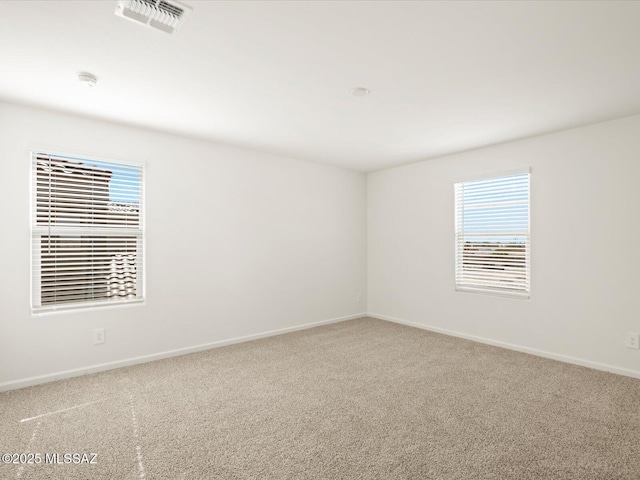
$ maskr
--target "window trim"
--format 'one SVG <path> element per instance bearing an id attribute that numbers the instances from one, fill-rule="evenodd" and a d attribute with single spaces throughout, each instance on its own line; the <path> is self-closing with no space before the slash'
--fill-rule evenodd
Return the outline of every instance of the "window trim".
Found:
<path id="1" fill-rule="evenodd" d="M 479 174 L 460 178 L 454 178 L 453 183 L 454 206 L 453 225 L 454 273 L 453 278 L 454 288 L 454 292 L 480 294 L 523 300 L 530 300 L 532 292 L 532 279 L 531 275 L 532 251 L 531 246 L 532 242 L 531 223 L 532 204 L 531 200 L 533 187 L 531 171 L 531 166 L 522 168 L 496 172 Z M 501 290 L 489 287 L 478 287 L 462 286 L 457 283 L 458 253 L 458 235 L 456 229 L 457 213 L 456 185 L 460 183 L 471 182 L 494 179 L 523 174 L 529 174 L 528 209 L 528 247 L 526 253 L 526 271 L 528 283 L 528 290 L 524 292 Z"/>
<path id="2" fill-rule="evenodd" d="M 29 230 L 30 241 L 29 258 L 29 297 L 31 317 L 64 313 L 70 312 L 146 305 L 147 296 L 146 283 L 146 251 L 146 175 L 147 163 L 141 161 L 105 156 L 93 153 L 82 153 L 37 146 L 27 147 L 29 171 Z M 37 155 L 45 155 L 53 157 L 62 157 L 70 159 L 123 164 L 141 168 L 142 180 L 139 186 L 139 198 L 142 208 L 139 215 L 140 231 L 139 243 L 142 253 L 142 261 L 139 267 L 139 278 L 138 287 L 140 291 L 140 296 L 132 299 L 115 300 L 103 302 L 76 302 L 69 304 L 64 304 L 44 306 L 35 306 L 35 287 L 41 283 L 35 281 L 34 236 L 37 232 L 38 228 L 35 224 L 33 217 L 37 203 L 37 193 L 34 181 L 34 160 Z M 99 228 L 96 228 L 96 233 L 100 233 Z"/>

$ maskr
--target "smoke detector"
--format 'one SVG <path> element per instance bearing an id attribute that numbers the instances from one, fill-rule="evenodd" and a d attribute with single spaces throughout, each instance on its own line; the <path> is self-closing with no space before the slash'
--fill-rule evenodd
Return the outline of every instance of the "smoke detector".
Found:
<path id="1" fill-rule="evenodd" d="M 188 14 L 191 10 L 191 8 L 174 1 L 160 0 L 118 0 L 115 12 L 116 15 L 133 21 L 171 34 L 178 30 Z"/>
<path id="2" fill-rule="evenodd" d="M 77 76 L 80 83 L 86 86 L 90 87 L 94 87 L 97 83 L 97 77 L 94 75 L 90 73 L 86 72 L 80 72 Z"/>
<path id="3" fill-rule="evenodd" d="M 359 96 L 357 97 L 365 96 L 371 93 L 370 90 L 364 87 L 354 87 L 351 92 L 353 96 Z"/>

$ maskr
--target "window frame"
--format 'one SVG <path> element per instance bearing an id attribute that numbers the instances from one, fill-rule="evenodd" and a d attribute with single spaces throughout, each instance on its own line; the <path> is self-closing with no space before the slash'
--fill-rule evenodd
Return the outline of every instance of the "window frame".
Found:
<path id="1" fill-rule="evenodd" d="M 532 285 L 531 278 L 531 237 L 531 220 L 532 204 L 531 200 L 532 184 L 531 167 L 525 168 L 479 175 L 457 179 L 453 181 L 454 193 L 454 269 L 454 289 L 456 292 L 481 294 L 527 300 L 531 298 Z M 458 231 L 459 215 L 458 201 L 457 189 L 459 184 L 469 183 L 482 181 L 497 180 L 506 177 L 526 174 L 528 178 L 527 209 L 527 226 L 525 256 L 526 291 L 520 291 L 488 286 L 471 286 L 458 283 L 459 260 L 461 261 L 459 253 L 460 249 L 459 242 L 460 235 Z M 481 236 L 484 232 L 479 232 L 477 236 Z M 466 235 L 462 234 L 463 243 Z M 487 234 L 496 232 L 486 232 Z"/>
<path id="2" fill-rule="evenodd" d="M 71 153 L 49 148 L 29 148 L 29 175 L 30 197 L 29 213 L 30 225 L 30 306 L 31 316 L 38 316 L 63 313 L 71 311 L 89 310 L 144 305 L 146 301 L 146 164 L 143 162 L 110 157 L 106 158 L 100 155 Z M 127 299 L 103 300 L 80 302 L 56 303 L 49 305 L 36 304 L 36 299 L 40 300 L 41 286 L 40 268 L 36 269 L 39 265 L 41 254 L 35 255 L 35 243 L 46 227 L 38 226 L 36 218 L 37 196 L 35 163 L 37 156 L 45 156 L 82 162 L 83 161 L 100 163 L 121 164 L 126 166 L 139 168 L 140 172 L 139 195 L 139 223 L 136 252 L 140 252 L 142 258 L 136 268 L 136 297 Z M 108 235 L 117 236 L 116 229 L 83 227 L 77 228 L 69 227 L 69 234 L 83 235 L 88 236 Z"/>

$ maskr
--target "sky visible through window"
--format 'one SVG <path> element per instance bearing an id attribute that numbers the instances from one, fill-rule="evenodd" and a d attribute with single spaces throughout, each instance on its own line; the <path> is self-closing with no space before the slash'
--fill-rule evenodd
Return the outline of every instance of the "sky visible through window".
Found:
<path id="1" fill-rule="evenodd" d="M 87 166 L 110 171 L 112 174 L 109 186 L 109 201 L 117 203 L 134 203 L 138 204 L 140 201 L 140 189 L 141 167 L 133 165 L 120 164 L 114 163 L 60 156 L 59 158 L 63 158 L 76 162 L 80 162 Z"/>
<path id="2" fill-rule="evenodd" d="M 529 230 L 529 189 L 528 174 L 521 174 L 485 180 L 466 182 L 462 185 L 462 201 L 463 207 L 461 227 L 467 241 L 479 242 L 524 243 Z"/>

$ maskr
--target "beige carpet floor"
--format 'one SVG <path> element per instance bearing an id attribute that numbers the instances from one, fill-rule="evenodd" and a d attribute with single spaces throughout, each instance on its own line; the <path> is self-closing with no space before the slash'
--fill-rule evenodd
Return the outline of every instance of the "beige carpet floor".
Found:
<path id="1" fill-rule="evenodd" d="M 603 479 L 640 479 L 640 380 L 601 372 L 377 320 L 364 318 L 174 358 L 0 394 L 0 452 L 41 452 L 42 463 L 22 466 L 0 464 L 1 479 L 292 479 Z M 96 453 L 95 464 L 64 464 L 64 453 Z M 45 464 L 45 453 L 60 453 L 59 464 Z"/>

